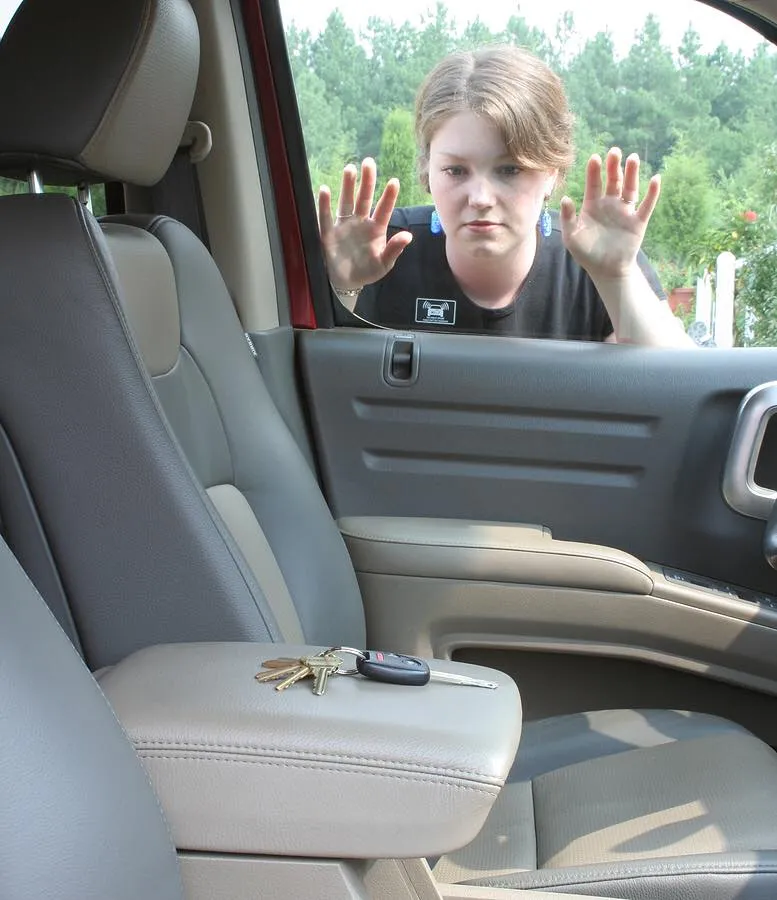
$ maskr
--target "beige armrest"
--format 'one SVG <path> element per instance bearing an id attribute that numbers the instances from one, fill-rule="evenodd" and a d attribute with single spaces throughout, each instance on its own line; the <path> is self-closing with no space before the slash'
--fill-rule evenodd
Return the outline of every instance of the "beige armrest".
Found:
<path id="1" fill-rule="evenodd" d="M 653 584 L 650 569 L 635 557 L 616 549 L 596 545 L 554 540 L 550 532 L 543 526 L 446 519 L 385 517 L 345 517 L 338 522 L 357 571 L 366 573 L 556 586 L 649 595 Z"/>
<path id="2" fill-rule="evenodd" d="M 314 696 L 309 685 L 299 684 L 281 693 L 253 678 L 264 659 L 305 655 L 322 649 L 278 644 L 169 644 L 137 652 L 104 674 L 101 685 L 146 766 L 170 824 L 176 845 L 180 850 L 343 858 L 393 858 L 444 854 L 471 841 L 479 831 L 507 775 L 515 755 L 521 728 L 520 698 L 515 684 L 501 672 L 448 662 L 434 662 L 434 667 L 488 678 L 500 683 L 496 691 L 434 683 L 421 687 L 398 687 L 346 676 L 332 676 L 324 696 Z"/>

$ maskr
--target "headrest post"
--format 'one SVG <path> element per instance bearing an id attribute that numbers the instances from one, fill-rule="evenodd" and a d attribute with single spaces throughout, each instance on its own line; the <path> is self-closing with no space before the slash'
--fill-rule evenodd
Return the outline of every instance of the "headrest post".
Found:
<path id="1" fill-rule="evenodd" d="M 38 170 L 31 170 L 28 175 L 28 184 L 29 192 L 33 194 L 44 194 L 44 186 Z"/>
<path id="2" fill-rule="evenodd" d="M 83 183 L 78 185 L 77 192 L 79 202 L 88 209 L 89 213 L 93 213 L 91 191 L 88 183 Z"/>

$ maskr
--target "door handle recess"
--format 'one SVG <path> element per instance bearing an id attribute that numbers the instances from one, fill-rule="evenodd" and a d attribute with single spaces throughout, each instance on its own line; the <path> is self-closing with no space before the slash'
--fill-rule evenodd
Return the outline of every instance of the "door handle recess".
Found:
<path id="1" fill-rule="evenodd" d="M 393 386 L 407 386 L 415 382 L 418 377 L 420 347 L 413 334 L 393 334 L 388 340 L 385 353 L 383 374 L 386 382 Z"/>
<path id="2" fill-rule="evenodd" d="M 730 507 L 741 514 L 758 519 L 769 519 L 777 492 L 759 485 L 755 481 L 755 470 L 765 433 L 771 417 L 777 413 L 777 382 L 768 382 L 753 388 L 743 399 L 739 408 L 723 476 L 722 490 L 724 498 Z"/>

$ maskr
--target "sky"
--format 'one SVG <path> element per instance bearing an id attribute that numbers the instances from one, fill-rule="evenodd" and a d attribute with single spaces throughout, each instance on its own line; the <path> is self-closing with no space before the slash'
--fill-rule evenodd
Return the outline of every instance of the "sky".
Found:
<path id="1" fill-rule="evenodd" d="M 566 9 L 575 13 L 576 28 L 583 40 L 601 30 L 610 29 L 619 53 L 625 52 L 632 42 L 635 33 L 641 26 L 648 11 L 654 11 L 660 18 L 665 42 L 675 50 L 689 23 L 701 34 L 704 49 L 710 51 L 722 41 L 733 49 L 740 49 L 749 55 L 760 39 L 753 32 L 725 15 L 694 0 L 551 0 L 481 0 L 480 4 L 469 0 L 445 0 L 445 4 L 460 27 L 475 18 L 475 8 L 483 22 L 493 30 L 499 30 L 511 15 L 520 14 L 530 23 L 552 34 L 559 17 Z M 420 23 L 421 16 L 435 7 L 432 0 L 310 0 L 280 0 L 284 20 L 318 33 L 332 9 L 339 8 L 352 28 L 360 28 L 372 14 L 400 23 L 407 20 L 416 25 Z M 0 0 L 0 35 L 18 4 L 18 0 Z"/>
<path id="2" fill-rule="evenodd" d="M 10 18 L 18 5 L 17 0 L 0 0 L 0 34 L 4 31 Z"/>
<path id="3" fill-rule="evenodd" d="M 583 40 L 602 30 L 608 30 L 612 33 L 617 53 L 625 53 L 651 10 L 660 20 L 665 43 L 675 50 L 688 26 L 692 24 L 701 36 L 704 50 L 709 52 L 722 42 L 749 55 L 761 39 L 752 30 L 727 16 L 694 0 L 567 0 L 481 0 L 480 4 L 469 0 L 444 0 L 446 6 L 460 27 L 471 21 L 478 15 L 483 23 L 493 30 L 499 30 L 513 14 L 521 15 L 531 24 L 553 35 L 558 18 L 568 9 L 575 15 L 576 30 Z M 315 33 L 321 29 L 332 10 L 338 7 L 352 28 L 363 26 L 372 14 L 399 23 L 407 20 L 416 25 L 420 23 L 421 15 L 434 9 L 434 0 L 345 0 L 279 0 L 284 19 L 287 24 L 293 19 L 298 26 L 308 28 Z"/>

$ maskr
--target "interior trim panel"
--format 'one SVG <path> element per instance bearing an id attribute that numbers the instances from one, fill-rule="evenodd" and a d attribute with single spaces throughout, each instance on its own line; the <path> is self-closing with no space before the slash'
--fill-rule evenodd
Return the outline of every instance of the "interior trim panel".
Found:
<path id="1" fill-rule="evenodd" d="M 777 594 L 777 574 L 767 565 L 762 549 L 764 522 L 731 510 L 723 495 L 722 481 L 739 405 L 750 389 L 769 380 L 777 369 L 777 349 L 685 350 L 451 334 L 414 333 L 419 375 L 412 385 L 392 386 L 384 378 L 385 351 L 396 332 L 340 328 L 298 334 L 300 359 L 327 498 L 337 518 L 352 516 L 438 517 L 509 522 L 537 522 L 549 527 L 555 539 L 613 547 L 645 560 L 769 594 Z"/>
<path id="2" fill-rule="evenodd" d="M 777 492 L 755 483 L 755 474 L 767 427 L 770 420 L 777 410 L 777 382 L 773 381 L 752 389 L 743 400 L 739 409 L 723 477 L 723 493 L 727 503 L 734 510 L 745 515 L 764 520 L 768 520 Z"/>

